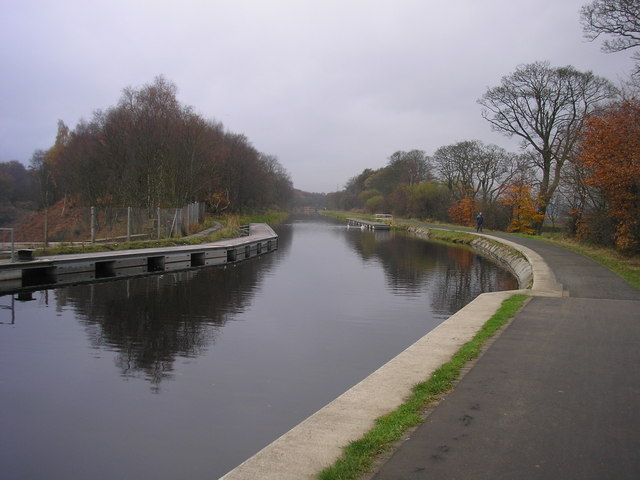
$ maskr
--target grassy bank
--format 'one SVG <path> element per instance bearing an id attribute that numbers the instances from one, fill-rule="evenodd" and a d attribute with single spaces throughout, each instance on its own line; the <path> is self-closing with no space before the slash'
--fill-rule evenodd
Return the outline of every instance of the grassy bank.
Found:
<path id="1" fill-rule="evenodd" d="M 162 239 L 125 242 L 117 242 L 100 244 L 82 243 L 77 243 L 36 250 L 35 256 L 50 255 L 59 255 L 79 253 L 88 253 L 134 249 L 157 248 L 203 244 L 241 236 L 240 226 L 252 223 L 267 223 L 273 226 L 283 222 L 290 215 L 286 212 L 271 212 L 246 215 L 230 215 L 222 217 L 208 217 L 200 227 L 200 230 L 205 230 L 217 224 L 221 225 L 219 229 L 209 234 L 195 237 L 175 237 Z"/>
<path id="2" fill-rule="evenodd" d="M 238 225 L 245 225 L 251 223 L 266 223 L 272 226 L 278 225 L 284 222 L 290 215 L 288 212 L 274 211 L 270 211 L 265 213 L 258 213 L 249 215 L 237 216 Z"/>
<path id="3" fill-rule="evenodd" d="M 429 239 L 449 243 L 459 243 L 468 245 L 475 239 L 479 238 L 470 233 L 457 231 L 436 229 L 429 229 Z"/>
<path id="4" fill-rule="evenodd" d="M 318 212 L 322 215 L 330 217 L 341 221 L 345 221 L 349 218 L 356 218 L 361 219 L 367 221 L 376 221 L 375 217 L 372 215 L 350 212 L 332 211 L 327 210 Z"/>
<path id="5" fill-rule="evenodd" d="M 625 257 L 613 250 L 586 245 L 570 239 L 557 237 L 531 237 L 544 240 L 590 258 L 613 271 L 634 287 L 640 289 L 640 256 Z"/>
<path id="6" fill-rule="evenodd" d="M 392 412 L 376 420 L 376 425 L 363 437 L 345 447 L 342 457 L 332 466 L 321 472 L 317 477 L 321 480 L 354 480 L 366 473 L 371 467 L 376 456 L 392 447 L 392 443 L 400 439 L 407 429 L 423 422 L 425 410 L 442 395 L 451 390 L 455 381 L 459 378 L 463 367 L 470 361 L 478 357 L 485 342 L 507 323 L 523 305 L 528 296 L 524 295 L 514 295 L 503 302 L 500 308 L 485 324 L 472 340 L 463 345 L 450 361 L 444 364 L 434 372 L 428 380 L 415 386 L 411 395 L 402 405 Z"/>

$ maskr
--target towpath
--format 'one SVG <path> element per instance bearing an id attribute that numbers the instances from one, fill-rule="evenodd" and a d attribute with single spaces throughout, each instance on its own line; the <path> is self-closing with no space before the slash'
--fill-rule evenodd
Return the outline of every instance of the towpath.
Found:
<path id="1" fill-rule="evenodd" d="M 640 479 L 640 302 L 640 292 L 597 263 L 567 250 L 535 240 L 508 237 L 511 241 L 525 245 L 543 257 L 564 289 L 564 297 L 533 297 L 446 398 L 437 406 L 424 424 L 418 428 L 370 478 L 381 480 L 464 479 L 582 479 Z"/>

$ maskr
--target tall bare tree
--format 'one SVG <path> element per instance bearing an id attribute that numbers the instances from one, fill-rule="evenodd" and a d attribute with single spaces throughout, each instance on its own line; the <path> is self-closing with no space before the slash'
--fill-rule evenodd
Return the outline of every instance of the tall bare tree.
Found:
<path id="1" fill-rule="evenodd" d="M 457 200 L 469 195 L 484 203 L 489 203 L 495 201 L 500 192 L 503 185 L 507 183 L 515 170 L 516 162 L 515 156 L 498 146 L 494 145 L 488 145 L 476 140 L 471 141 L 464 141 L 438 148 L 432 157 L 440 179 L 449 189 Z"/>
<path id="2" fill-rule="evenodd" d="M 604 34 L 605 38 L 602 44 L 602 50 L 607 53 L 618 52 L 631 49 L 640 46 L 640 0 L 596 0 L 583 6 L 580 15 L 585 37 L 592 41 Z M 636 62 L 640 62 L 640 52 L 632 54 Z M 640 74 L 640 65 L 637 65 L 634 74 Z"/>
<path id="3" fill-rule="evenodd" d="M 608 81 L 589 72 L 580 72 L 572 67 L 551 67 L 548 62 L 538 62 L 518 67 L 515 72 L 502 78 L 501 85 L 489 89 L 478 102 L 483 107 L 482 114 L 495 130 L 510 136 L 521 137 L 523 148 L 532 150 L 535 154 L 534 161 L 539 174 L 538 199 L 538 213 L 544 218 L 547 206 L 560 181 L 564 164 L 574 154 L 586 114 L 592 111 L 602 102 L 615 96 L 618 90 Z M 542 226 L 541 221 L 536 227 L 539 232 Z"/>

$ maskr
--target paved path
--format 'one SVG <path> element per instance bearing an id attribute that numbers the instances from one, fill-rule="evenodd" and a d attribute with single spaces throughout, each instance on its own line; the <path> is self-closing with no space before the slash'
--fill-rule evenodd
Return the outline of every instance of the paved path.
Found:
<path id="1" fill-rule="evenodd" d="M 559 298 L 535 297 L 519 312 L 511 323 L 456 387 L 411 436 L 371 478 L 381 480 L 438 479 L 640 479 L 640 293 L 607 269 L 588 259 L 563 249 L 539 241 L 508 237 L 512 241 L 525 245 L 538 253 L 545 259 L 568 296 Z"/>
<path id="2" fill-rule="evenodd" d="M 188 235 L 184 238 L 193 238 L 205 236 L 215 232 L 222 228 L 221 224 L 217 222 L 215 222 L 214 226 L 199 232 L 189 235 Z"/>

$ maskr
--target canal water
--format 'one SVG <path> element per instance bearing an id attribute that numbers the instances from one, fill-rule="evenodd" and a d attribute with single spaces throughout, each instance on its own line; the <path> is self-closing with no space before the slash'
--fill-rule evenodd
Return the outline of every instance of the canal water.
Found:
<path id="1" fill-rule="evenodd" d="M 0 471 L 5 479 L 188 479 L 213 479 L 221 476 L 408 347 L 482 292 L 517 288 L 515 278 L 471 250 L 427 242 L 401 233 L 361 231 L 318 216 L 293 219 L 278 228 L 279 250 L 225 269 L 220 267 L 40 291 L 25 295 L 0 297 Z"/>

